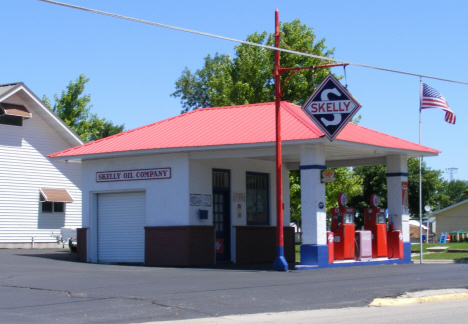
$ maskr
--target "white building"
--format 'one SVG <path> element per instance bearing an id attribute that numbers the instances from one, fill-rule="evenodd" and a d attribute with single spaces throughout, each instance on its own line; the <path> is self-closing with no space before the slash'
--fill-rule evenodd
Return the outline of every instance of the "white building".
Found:
<path id="1" fill-rule="evenodd" d="M 46 107 L 36 95 L 22 83 L 0 85 L 0 248 L 23 248 L 40 247 L 57 247 L 55 235 L 59 235 L 61 227 L 81 227 L 81 169 L 79 164 L 62 161 L 51 161 L 46 156 L 54 152 L 83 144 L 81 140 L 59 117 Z"/>
<path id="2" fill-rule="evenodd" d="M 277 254 L 276 230 L 275 103 L 201 109 L 50 155 L 51 160 L 81 161 L 83 180 L 83 226 L 78 235 L 78 247 L 81 260 L 91 262 L 133 262 L 162 266 L 211 264 L 222 262 L 273 262 Z M 353 124 L 348 124 L 333 142 L 329 141 L 297 105 L 281 101 L 283 162 L 282 166 L 284 215 L 284 255 L 289 263 L 294 262 L 294 230 L 289 225 L 289 170 L 301 170 L 303 244 L 301 250 L 301 263 L 305 266 L 328 267 L 325 204 L 325 184 L 320 181 L 321 171 L 329 167 L 387 164 L 388 207 L 393 229 L 401 232 L 395 237 L 402 242 L 399 262 L 411 262 L 410 255 L 409 217 L 406 203 L 408 174 L 406 161 L 409 157 L 438 155 L 439 151 Z"/>

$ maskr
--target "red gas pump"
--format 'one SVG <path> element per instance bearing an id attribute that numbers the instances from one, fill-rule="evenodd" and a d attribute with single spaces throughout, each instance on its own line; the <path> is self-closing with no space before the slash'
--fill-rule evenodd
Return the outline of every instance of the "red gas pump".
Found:
<path id="1" fill-rule="evenodd" d="M 331 232 L 327 232 L 327 236 L 328 252 L 328 263 L 333 263 L 334 261 L 334 234 Z"/>
<path id="2" fill-rule="evenodd" d="M 389 215 L 389 230 L 387 234 L 388 236 L 387 254 L 388 258 L 392 258 L 403 259 L 404 255 L 403 244 L 403 235 L 402 231 L 396 230 L 394 230 L 394 219 L 396 215 Z"/>
<path id="3" fill-rule="evenodd" d="M 379 197 L 374 193 L 371 197 L 371 208 L 364 209 L 364 226 L 365 230 L 371 231 L 372 235 L 372 258 L 387 257 L 387 228 L 385 214 L 385 209 L 379 208 Z"/>
<path id="4" fill-rule="evenodd" d="M 338 197 L 339 208 L 333 208 L 331 211 L 332 218 L 331 231 L 334 235 L 334 260 L 341 260 L 354 259 L 355 247 L 355 233 L 354 216 L 355 212 L 354 208 L 346 208 L 347 200 L 347 194 L 341 193 Z"/>

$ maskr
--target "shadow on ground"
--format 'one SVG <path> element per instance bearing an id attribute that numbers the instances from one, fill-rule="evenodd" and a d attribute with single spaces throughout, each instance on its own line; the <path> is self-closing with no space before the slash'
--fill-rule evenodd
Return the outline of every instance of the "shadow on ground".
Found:
<path id="1" fill-rule="evenodd" d="M 30 253 L 19 253 L 15 255 L 22 256 L 33 257 L 49 259 L 61 261 L 74 262 L 79 262 L 76 253 L 72 253 L 67 249 L 68 250 L 63 249 L 65 250 L 58 250 L 53 252 L 47 251 L 47 253 L 44 253 L 44 251 L 38 250 L 31 250 L 27 251 Z"/>
<path id="2" fill-rule="evenodd" d="M 214 265 L 200 266 L 180 266 L 160 267 L 163 268 L 178 268 L 191 269 L 189 268 L 198 269 L 221 270 L 231 270 L 254 271 L 273 271 L 273 262 L 271 263 L 261 263 L 245 264 L 223 263 Z M 79 262 L 76 253 L 71 253 L 68 249 L 58 250 L 48 250 L 46 251 L 39 249 L 33 250 L 22 250 L 21 253 L 15 253 L 15 255 L 48 259 L 60 261 L 73 262 Z M 110 263 L 114 265 L 131 266 L 144 266 L 143 264 L 127 263 Z M 289 270 L 295 270 L 295 266 L 299 263 L 288 263 Z"/>

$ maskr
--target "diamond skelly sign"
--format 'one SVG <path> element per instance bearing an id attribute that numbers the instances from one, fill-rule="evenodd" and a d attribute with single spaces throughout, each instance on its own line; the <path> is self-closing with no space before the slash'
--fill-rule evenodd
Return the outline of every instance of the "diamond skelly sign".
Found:
<path id="1" fill-rule="evenodd" d="M 356 113 L 361 108 L 361 104 L 350 94 L 332 74 L 329 74 L 312 95 L 306 102 L 302 109 L 309 117 L 323 132 L 327 138 L 331 141 L 336 137 Z"/>

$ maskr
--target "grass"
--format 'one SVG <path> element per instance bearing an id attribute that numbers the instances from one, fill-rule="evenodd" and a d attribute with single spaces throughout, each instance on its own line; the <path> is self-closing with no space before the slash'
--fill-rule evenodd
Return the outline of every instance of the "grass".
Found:
<path id="1" fill-rule="evenodd" d="M 468 242 L 455 242 L 451 243 L 443 243 L 423 244 L 423 259 L 434 260 L 468 260 L 468 252 L 448 252 L 447 250 L 452 249 L 468 249 Z M 435 247 L 437 246 L 450 247 L 448 249 L 442 252 L 428 252 L 426 248 Z M 420 248 L 419 244 L 412 244 L 411 249 L 413 253 L 419 253 L 411 258 L 413 259 L 419 259 Z"/>

